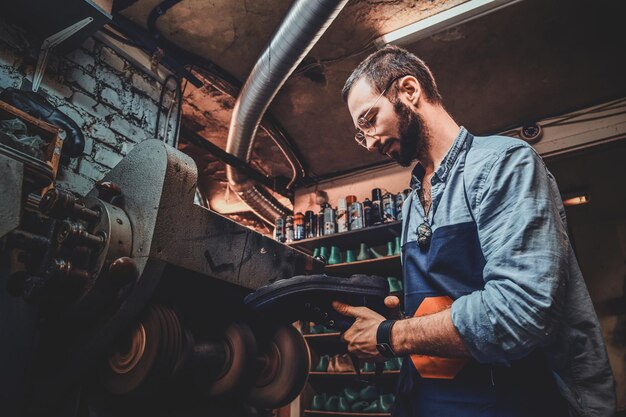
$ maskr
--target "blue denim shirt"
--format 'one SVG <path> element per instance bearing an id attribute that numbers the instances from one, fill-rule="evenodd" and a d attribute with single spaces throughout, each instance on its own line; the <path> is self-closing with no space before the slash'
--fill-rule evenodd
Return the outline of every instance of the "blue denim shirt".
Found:
<path id="1" fill-rule="evenodd" d="M 452 320 L 469 352 L 478 362 L 506 365 L 540 348 L 545 353 L 559 389 L 568 402 L 573 415 L 588 416 L 612 416 L 615 411 L 615 394 L 613 377 L 596 315 L 568 237 L 565 212 L 555 180 L 533 148 L 523 141 L 503 136 L 475 137 L 469 152 L 465 150 L 467 131 L 462 127 L 453 145 L 432 177 L 431 185 L 432 208 L 427 216 L 434 233 L 438 227 L 471 221 L 476 223 L 481 247 L 486 263 L 483 271 L 484 289 L 457 298 L 451 306 Z M 416 194 L 425 172 L 419 162 L 414 169 L 411 182 L 413 204 L 404 204 L 403 218 L 407 219 L 407 210 L 411 209 L 406 237 L 407 242 L 415 241 L 417 227 L 426 216 Z"/>

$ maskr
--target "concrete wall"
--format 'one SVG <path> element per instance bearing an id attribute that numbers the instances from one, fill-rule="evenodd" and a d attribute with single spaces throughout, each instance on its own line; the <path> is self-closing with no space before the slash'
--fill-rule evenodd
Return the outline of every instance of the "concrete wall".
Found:
<path id="1" fill-rule="evenodd" d="M 50 54 L 48 67 L 40 91 L 59 109 L 75 121 L 82 129 L 86 139 L 86 144 L 83 156 L 74 160 L 59 172 L 58 185 L 82 195 L 92 188 L 94 182 L 102 177 L 112 168 L 139 142 L 153 137 L 161 85 L 128 62 L 111 49 L 93 38 L 89 38 L 80 48 L 65 55 Z M 20 87 L 25 77 L 31 81 L 39 45 L 31 42 L 23 31 L 0 18 L 0 90 L 10 87 Z"/>

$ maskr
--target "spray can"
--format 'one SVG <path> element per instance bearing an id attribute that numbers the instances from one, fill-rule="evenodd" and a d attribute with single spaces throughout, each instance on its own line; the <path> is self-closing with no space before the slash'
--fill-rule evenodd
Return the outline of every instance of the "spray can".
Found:
<path id="1" fill-rule="evenodd" d="M 394 196 L 390 193 L 386 193 L 383 198 L 383 206 L 384 216 L 383 221 L 386 223 L 395 221 L 397 217 L 395 202 Z"/>
<path id="2" fill-rule="evenodd" d="M 336 218 L 335 211 L 328 203 L 324 209 L 324 235 L 328 235 L 336 233 Z"/>
<path id="3" fill-rule="evenodd" d="M 406 198 L 405 194 L 402 192 L 400 192 L 395 195 L 395 204 L 396 216 L 397 220 L 402 220 L 402 210 L 403 204 Z"/>
<path id="4" fill-rule="evenodd" d="M 355 202 L 351 204 L 349 209 L 350 213 L 350 230 L 355 230 L 360 229 L 364 227 L 364 216 L 363 207 L 361 203 L 355 201 Z"/>
<path id="5" fill-rule="evenodd" d="M 285 229 L 286 243 L 290 243 L 294 241 L 294 223 L 293 225 L 294 220 L 293 216 L 289 215 L 285 217 Z"/>
<path id="6" fill-rule="evenodd" d="M 382 196 L 382 191 L 378 188 L 374 188 L 376 189 L 372 189 L 372 212 L 371 210 L 372 225 L 382 224 L 384 217 L 383 213 Z"/>
<path id="7" fill-rule="evenodd" d="M 348 215 L 348 208 L 346 198 L 339 198 L 337 205 L 336 218 L 337 228 L 337 232 L 340 233 L 348 231 L 348 226 L 349 222 Z"/>
<path id="8" fill-rule="evenodd" d="M 304 217 L 303 213 L 299 212 L 294 215 L 294 240 L 296 241 L 301 240 L 305 238 L 305 234 Z"/>
<path id="9" fill-rule="evenodd" d="M 284 243 L 286 239 L 285 232 L 285 219 L 282 217 L 277 217 L 275 221 L 274 238 L 275 240 L 279 242 Z"/>
<path id="10" fill-rule="evenodd" d="M 323 203 L 320 208 L 320 210 L 318 214 L 318 236 L 323 236 L 324 234 L 324 210 L 327 205 L 327 203 Z"/>
<path id="11" fill-rule="evenodd" d="M 316 214 L 310 210 L 305 212 L 304 220 L 305 228 L 305 238 L 312 238 L 317 236 L 318 230 L 317 222 L 318 218 Z"/>
<path id="12" fill-rule="evenodd" d="M 372 225 L 372 201 L 367 198 L 365 198 L 365 199 L 362 204 L 363 204 L 363 209 L 364 227 L 368 227 Z"/>

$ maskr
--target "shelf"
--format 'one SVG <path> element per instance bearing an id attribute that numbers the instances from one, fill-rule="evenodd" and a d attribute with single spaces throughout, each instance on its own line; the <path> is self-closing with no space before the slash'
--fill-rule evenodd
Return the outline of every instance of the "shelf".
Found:
<path id="1" fill-rule="evenodd" d="M 332 339 L 337 338 L 341 334 L 338 332 L 332 332 L 334 333 L 329 333 L 309 334 L 305 334 L 303 335 L 305 339 L 318 339 L 316 340 L 323 339 Z"/>
<path id="2" fill-rule="evenodd" d="M 354 372 L 324 372 L 310 371 L 308 376 L 317 377 L 328 377 L 332 376 L 349 377 L 353 378 L 358 375 Z M 399 375 L 400 371 L 398 370 L 394 370 L 390 371 L 385 371 L 380 375 L 385 376 L 395 376 Z M 366 377 L 375 377 L 375 372 L 361 372 L 361 376 Z"/>
<path id="3" fill-rule="evenodd" d="M 383 417 L 387 417 L 391 415 L 390 413 L 376 413 L 354 412 L 350 412 L 328 411 L 324 411 L 305 409 L 304 412 L 309 415 L 328 416 L 362 416 Z"/>
<path id="4" fill-rule="evenodd" d="M 337 246 L 343 251 L 347 249 L 358 249 L 360 243 L 367 243 L 368 247 L 373 247 L 382 245 L 400 235 L 401 231 L 401 221 L 394 222 L 341 233 L 306 239 L 289 243 L 288 245 L 311 255 L 315 247 L 326 246 Z"/>
<path id="5" fill-rule="evenodd" d="M 375 258 L 359 261 L 329 265 L 325 265 L 325 271 L 328 275 L 339 276 L 349 276 L 355 274 L 380 275 L 384 277 L 391 276 L 399 278 L 402 276 L 402 270 L 400 258 L 400 255 L 394 255 L 380 258 Z"/>

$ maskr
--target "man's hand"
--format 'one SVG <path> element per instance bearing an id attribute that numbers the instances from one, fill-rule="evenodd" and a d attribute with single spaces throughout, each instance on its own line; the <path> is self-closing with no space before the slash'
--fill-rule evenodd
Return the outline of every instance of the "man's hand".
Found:
<path id="1" fill-rule="evenodd" d="M 334 300 L 333 305 L 336 311 L 343 315 L 355 318 L 355 321 L 351 327 L 343 333 L 341 337 L 343 341 L 347 343 L 348 351 L 361 359 L 372 359 L 376 361 L 382 361 L 387 360 L 378 351 L 376 347 L 376 335 L 378 327 L 385 318 L 379 314 L 368 308 L 351 306 Z M 400 303 L 398 298 L 394 296 L 390 296 L 385 298 L 385 305 L 392 310 L 397 310 Z"/>

